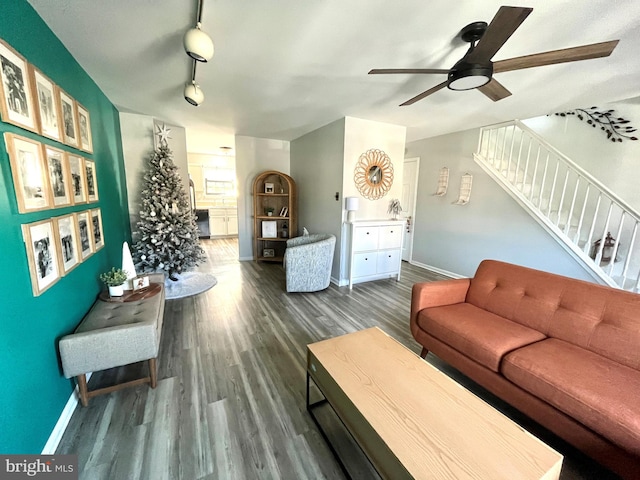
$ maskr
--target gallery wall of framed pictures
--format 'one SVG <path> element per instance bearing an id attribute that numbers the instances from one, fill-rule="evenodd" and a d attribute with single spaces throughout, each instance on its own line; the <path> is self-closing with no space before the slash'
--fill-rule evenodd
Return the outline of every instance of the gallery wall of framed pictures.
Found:
<path id="1" fill-rule="evenodd" d="M 24 214 L 82 205 L 86 205 L 87 209 L 21 224 L 30 273 L 33 295 L 38 296 L 104 246 L 104 235 L 100 208 L 91 208 L 90 204 L 99 200 L 95 161 L 81 153 L 93 154 L 90 112 L 0 38 L 0 117 L 3 121 L 34 133 L 44 138 L 36 140 L 14 133 L 4 132 L 5 145 L 9 159 L 18 212 Z M 72 147 L 80 154 L 66 151 L 49 144 L 50 140 Z"/>
<path id="2" fill-rule="evenodd" d="M 102 220 L 100 208 L 96 208 L 84 211 L 76 212 L 22 225 L 23 235 L 26 247 L 32 286 L 33 295 L 38 296 L 92 255 L 104 247 L 104 234 L 102 228 Z"/>

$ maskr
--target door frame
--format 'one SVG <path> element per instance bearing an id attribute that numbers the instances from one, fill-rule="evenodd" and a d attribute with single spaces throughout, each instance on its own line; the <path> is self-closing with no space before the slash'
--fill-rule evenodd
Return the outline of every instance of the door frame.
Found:
<path id="1" fill-rule="evenodd" d="M 405 171 L 404 167 L 404 163 L 411 161 L 416 161 L 416 171 L 413 198 L 412 205 L 413 203 L 412 211 L 409 213 L 411 217 L 411 227 L 412 231 L 411 240 L 408 246 L 408 262 L 411 263 L 412 261 L 413 249 L 413 245 L 415 238 L 415 222 L 417 205 L 418 181 L 419 177 L 420 161 L 420 156 L 414 157 L 408 157 L 403 160 L 403 176 Z M 403 180 L 404 183 L 404 177 Z"/>

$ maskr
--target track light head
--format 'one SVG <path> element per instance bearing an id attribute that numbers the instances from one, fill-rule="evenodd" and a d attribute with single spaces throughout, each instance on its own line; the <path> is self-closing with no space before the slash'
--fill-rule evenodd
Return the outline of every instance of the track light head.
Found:
<path id="1" fill-rule="evenodd" d="M 186 84 L 184 91 L 185 100 L 189 103 L 194 106 L 199 106 L 204 100 L 204 94 L 200 86 L 194 82 Z"/>
<path id="2" fill-rule="evenodd" d="M 201 23 L 198 22 L 195 28 L 189 29 L 186 33 L 183 40 L 185 51 L 192 58 L 201 62 L 206 62 L 212 58 L 214 54 L 214 47 L 213 42 L 207 34 L 201 30 Z"/>

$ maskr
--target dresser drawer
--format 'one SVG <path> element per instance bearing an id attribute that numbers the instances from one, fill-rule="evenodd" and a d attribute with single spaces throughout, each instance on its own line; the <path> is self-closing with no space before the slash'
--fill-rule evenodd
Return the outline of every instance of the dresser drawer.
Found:
<path id="1" fill-rule="evenodd" d="M 378 249 L 379 228 L 374 226 L 375 227 L 357 227 L 354 229 L 353 242 L 353 251 L 363 251 L 374 250 Z"/>
<path id="2" fill-rule="evenodd" d="M 377 258 L 378 254 L 375 252 L 370 252 L 366 253 L 360 253 L 354 254 L 353 258 L 352 269 L 352 278 L 361 277 L 375 275 L 377 270 Z"/>
<path id="3" fill-rule="evenodd" d="M 400 253 L 400 249 L 389 250 L 379 251 L 377 255 L 377 273 L 390 273 L 399 271 Z"/>
<path id="4" fill-rule="evenodd" d="M 402 241 L 402 225 L 393 225 L 391 226 L 383 226 L 379 227 L 379 237 L 378 248 L 383 249 L 400 248 Z"/>

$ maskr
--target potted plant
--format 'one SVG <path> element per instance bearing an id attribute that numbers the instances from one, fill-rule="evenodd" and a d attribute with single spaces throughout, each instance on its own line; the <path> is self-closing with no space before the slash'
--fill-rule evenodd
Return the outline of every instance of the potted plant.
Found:
<path id="1" fill-rule="evenodd" d="M 128 273 L 121 269 L 113 267 L 111 270 L 103 273 L 99 276 L 100 280 L 108 286 L 110 296 L 115 297 L 123 296 L 124 293 L 123 286 L 128 277 Z"/>
<path id="2" fill-rule="evenodd" d="M 393 220 L 397 220 L 399 215 L 402 210 L 402 208 L 399 199 L 393 199 L 389 201 L 388 213 L 394 214 L 393 215 Z"/>
<path id="3" fill-rule="evenodd" d="M 268 216 L 272 216 L 275 209 L 274 207 L 265 207 L 264 210 L 266 215 Z"/>

